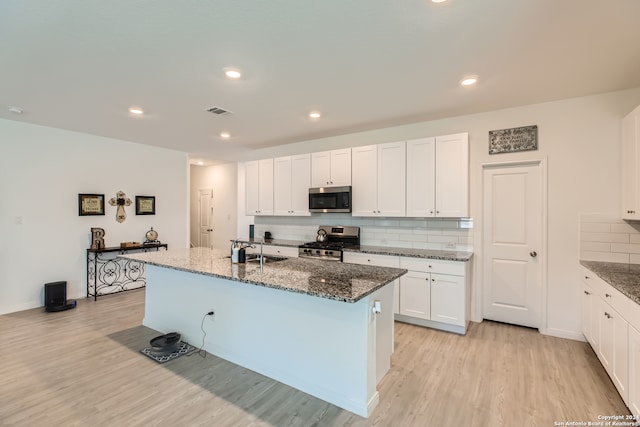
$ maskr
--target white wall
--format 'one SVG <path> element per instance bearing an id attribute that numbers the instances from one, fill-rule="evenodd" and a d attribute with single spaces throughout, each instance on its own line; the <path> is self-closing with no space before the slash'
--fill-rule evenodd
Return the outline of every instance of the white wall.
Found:
<path id="1" fill-rule="evenodd" d="M 191 165 L 191 242 L 194 246 L 198 246 L 199 223 L 199 189 L 211 189 L 213 193 L 213 218 L 212 246 L 219 249 L 228 248 L 231 240 L 237 237 L 236 232 L 238 217 L 237 209 L 238 163 L 230 163 L 212 166 L 205 166 Z"/>
<path id="2" fill-rule="evenodd" d="M 43 283 L 63 280 L 67 281 L 67 295 L 69 299 L 86 297 L 86 250 L 90 245 L 90 227 L 103 227 L 106 232 L 105 239 L 107 246 L 117 246 L 124 241 L 144 241 L 146 231 L 152 226 L 158 231 L 160 240 L 174 248 L 188 247 L 188 161 L 185 153 L 57 129 L 26 124 L 15 121 L 0 120 L 0 314 L 36 307 L 43 305 Z M 127 219 L 122 223 L 115 222 L 115 208 L 106 203 L 106 216 L 78 216 L 78 193 L 99 193 L 110 199 L 121 189 L 134 202 L 136 195 L 156 196 L 156 216 L 136 216 L 134 204 L 126 208 Z"/>
<path id="3" fill-rule="evenodd" d="M 383 129 L 297 143 L 253 152 L 251 159 L 275 157 L 330 149 L 465 132 L 470 132 L 470 209 L 474 222 L 473 242 L 475 255 L 473 293 L 474 318 L 481 318 L 480 304 L 482 289 L 481 271 L 482 253 L 482 165 L 488 163 L 547 158 L 548 184 L 548 235 L 546 284 L 547 288 L 547 316 L 543 321 L 542 332 L 553 335 L 581 339 L 580 302 L 578 289 L 579 229 L 579 214 L 586 212 L 610 212 L 619 210 L 620 196 L 620 171 L 621 119 L 640 103 L 640 88 L 630 90 L 507 109 Z M 530 152 L 494 155 L 488 155 L 488 131 L 527 125 L 538 125 L 539 150 Z"/>

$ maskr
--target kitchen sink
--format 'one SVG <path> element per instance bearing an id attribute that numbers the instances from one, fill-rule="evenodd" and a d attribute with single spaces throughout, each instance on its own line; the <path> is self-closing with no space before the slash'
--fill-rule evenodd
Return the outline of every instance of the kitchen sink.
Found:
<path id="1" fill-rule="evenodd" d="M 285 260 L 288 258 L 286 257 L 275 256 L 267 255 L 263 255 L 263 264 L 271 263 Z M 259 263 L 261 257 L 257 254 L 247 254 L 246 257 L 246 262 Z M 226 259 L 230 259 L 232 257 L 230 256 L 225 256 Z"/>
<path id="2" fill-rule="evenodd" d="M 285 260 L 288 258 L 284 257 L 267 255 L 263 255 L 262 257 L 263 259 L 263 263 L 271 263 Z M 256 254 L 248 254 L 246 257 L 246 261 L 249 262 L 258 262 L 258 264 L 260 260 L 260 256 Z"/>

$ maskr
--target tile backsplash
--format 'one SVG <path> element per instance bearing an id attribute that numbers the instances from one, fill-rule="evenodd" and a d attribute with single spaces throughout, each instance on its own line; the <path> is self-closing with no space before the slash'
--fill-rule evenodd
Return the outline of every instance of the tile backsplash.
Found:
<path id="1" fill-rule="evenodd" d="M 353 217 L 348 214 L 315 214 L 309 217 L 255 217 L 255 237 L 263 236 L 265 231 L 270 231 L 275 239 L 310 241 L 315 239 L 317 230 L 319 225 L 329 225 L 360 226 L 361 245 L 428 249 L 473 251 L 473 219 L 443 218 L 369 218 Z"/>
<path id="2" fill-rule="evenodd" d="M 582 214 L 580 218 L 580 256 L 582 260 L 640 264 L 640 223 L 623 221 L 616 214 Z"/>

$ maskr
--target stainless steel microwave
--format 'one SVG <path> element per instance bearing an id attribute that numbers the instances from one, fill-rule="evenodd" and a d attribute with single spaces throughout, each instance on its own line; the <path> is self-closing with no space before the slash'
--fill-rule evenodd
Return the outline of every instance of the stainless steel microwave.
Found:
<path id="1" fill-rule="evenodd" d="M 351 212 L 351 186 L 341 186 L 337 187 L 331 187 L 309 188 L 309 211 L 313 212 L 330 213 L 328 212 L 345 213 Z"/>

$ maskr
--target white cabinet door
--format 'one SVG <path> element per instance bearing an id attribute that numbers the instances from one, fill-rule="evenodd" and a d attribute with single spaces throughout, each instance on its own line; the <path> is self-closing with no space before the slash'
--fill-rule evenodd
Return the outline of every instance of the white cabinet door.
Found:
<path id="1" fill-rule="evenodd" d="M 308 190 L 310 186 L 310 154 L 305 155 L 282 157 L 274 159 L 274 180 L 273 196 L 274 204 L 273 215 L 299 216 L 310 215 L 308 208 Z"/>
<path id="2" fill-rule="evenodd" d="M 640 332 L 630 325 L 628 329 L 628 359 L 629 367 L 628 400 L 627 405 L 631 411 L 636 417 L 640 417 Z"/>
<path id="3" fill-rule="evenodd" d="M 466 309 L 465 286 L 465 281 L 464 277 L 439 274 L 431 273 L 431 320 L 465 327 L 466 319 L 465 313 Z"/>
<path id="4" fill-rule="evenodd" d="M 436 174 L 435 178 L 436 184 L 436 215 L 442 217 L 469 217 L 469 188 L 468 133 L 461 133 L 436 138 Z"/>
<path id="5" fill-rule="evenodd" d="M 347 186 L 352 184 L 352 172 L 351 167 L 352 165 L 351 148 L 335 150 L 331 151 L 330 181 L 332 186 Z"/>
<path id="6" fill-rule="evenodd" d="M 430 280 L 431 274 L 422 272 L 410 271 L 400 278 L 400 295 L 399 314 L 427 320 L 431 320 L 431 291 Z"/>
<path id="7" fill-rule="evenodd" d="M 612 379 L 624 402 L 628 404 L 628 330 L 629 326 L 627 321 L 616 311 L 612 310 L 610 321 L 614 324 L 613 329 L 614 333 L 613 342 L 613 360 Z"/>
<path id="8" fill-rule="evenodd" d="M 356 147 L 352 149 L 352 184 L 353 188 L 352 201 L 352 216 L 376 216 L 399 217 L 405 216 L 406 209 L 405 198 L 405 141 L 384 144 Z"/>
<path id="9" fill-rule="evenodd" d="M 407 141 L 407 164 L 406 177 L 407 209 L 406 216 L 413 217 L 469 217 L 469 184 L 468 133 L 461 133 L 431 138 L 425 138 Z"/>
<path id="10" fill-rule="evenodd" d="M 259 189 L 258 185 L 260 177 L 259 176 L 259 161 L 252 161 L 245 163 L 245 186 L 246 208 L 246 215 L 257 215 L 259 210 Z"/>
<path id="11" fill-rule="evenodd" d="M 312 187 L 324 187 L 330 185 L 331 175 L 331 151 L 326 151 L 324 152 L 312 153 L 311 157 L 312 159 L 312 165 L 311 169 L 312 175 Z"/>
<path id="12" fill-rule="evenodd" d="M 640 219 L 640 187 L 639 183 L 640 175 L 640 107 L 639 107 L 623 118 L 622 135 L 622 157 L 621 161 L 622 205 L 622 218 L 634 220 Z"/>
<path id="13" fill-rule="evenodd" d="M 311 172 L 312 176 L 311 181 L 311 187 L 344 186 L 351 185 L 351 148 L 343 149 L 314 153 L 311 156 Z"/>
<path id="14" fill-rule="evenodd" d="M 435 215 L 435 137 L 406 141 L 406 216 L 411 217 L 431 217 Z"/>
<path id="15" fill-rule="evenodd" d="M 258 215 L 273 215 L 273 195 L 274 197 L 273 188 L 273 159 L 265 159 L 259 161 L 259 180 L 258 184 L 259 200 L 259 204 Z"/>
<path id="16" fill-rule="evenodd" d="M 377 176 L 378 205 L 377 207 L 378 215 L 388 217 L 404 217 L 406 213 L 406 143 L 402 141 L 383 144 L 377 146 L 378 153 L 377 158 Z"/>
<path id="17" fill-rule="evenodd" d="M 376 144 L 367 146 L 356 147 L 352 149 L 352 216 L 378 216 L 378 202 L 377 161 L 378 153 Z"/>
<path id="18" fill-rule="evenodd" d="M 290 215 L 292 210 L 291 208 L 292 202 L 292 176 L 291 171 L 292 165 L 292 161 L 291 157 L 282 157 L 274 159 L 273 169 L 274 179 L 273 178 L 274 186 L 274 204 L 273 211 L 274 215 Z"/>
<path id="19" fill-rule="evenodd" d="M 594 318 L 594 313 L 597 312 L 597 302 L 599 298 L 591 288 L 590 286 L 582 282 L 582 317 L 582 333 L 593 348 L 597 348 L 594 338 L 594 330 L 593 326 Z"/>
<path id="20" fill-rule="evenodd" d="M 308 208 L 308 199 L 309 189 L 311 186 L 311 162 L 309 154 L 291 156 L 291 210 L 293 215 L 304 216 L 310 215 Z"/>
<path id="21" fill-rule="evenodd" d="M 601 298 L 598 298 L 599 302 L 599 310 L 595 313 L 598 318 L 599 330 L 599 344 L 597 353 L 598 357 L 608 373 L 621 396 L 626 403 L 628 399 L 628 323 L 623 317 Z"/>

